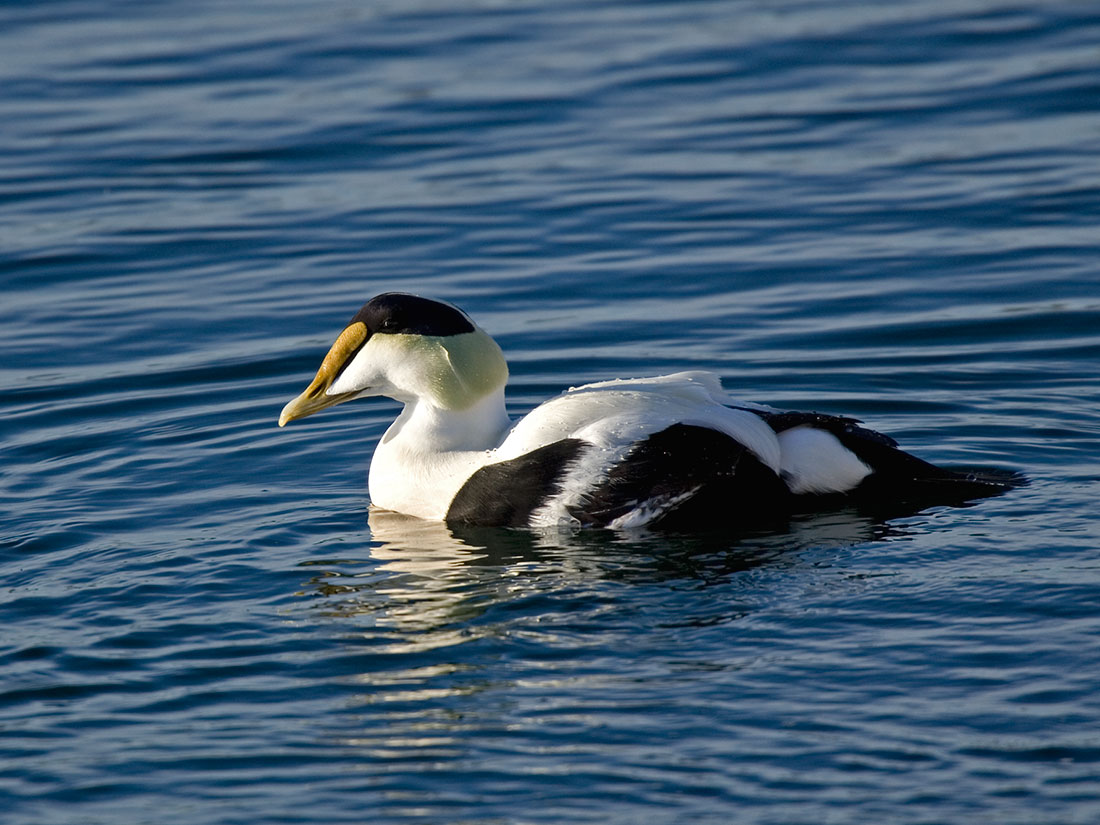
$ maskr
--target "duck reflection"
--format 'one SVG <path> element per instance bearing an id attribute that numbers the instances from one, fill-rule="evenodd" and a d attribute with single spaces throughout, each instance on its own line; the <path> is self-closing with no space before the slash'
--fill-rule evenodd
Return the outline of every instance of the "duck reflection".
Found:
<path id="1" fill-rule="evenodd" d="M 329 568 L 313 582 L 325 600 L 324 611 L 330 615 L 370 617 L 372 626 L 411 634 L 404 643 L 433 647 L 467 641 L 489 629 L 486 615 L 549 609 L 558 598 L 566 603 L 577 597 L 599 599 L 610 583 L 649 584 L 684 582 L 704 586 L 722 584 L 738 573 L 767 565 L 794 566 L 807 563 L 805 551 L 850 547 L 900 534 L 903 528 L 875 515 L 850 508 L 791 517 L 783 523 L 735 533 L 714 531 L 688 534 L 650 531 L 619 532 L 590 530 L 540 532 L 505 528 L 457 528 L 373 507 L 368 516 L 370 543 L 364 548 L 370 559 L 314 562 Z"/>

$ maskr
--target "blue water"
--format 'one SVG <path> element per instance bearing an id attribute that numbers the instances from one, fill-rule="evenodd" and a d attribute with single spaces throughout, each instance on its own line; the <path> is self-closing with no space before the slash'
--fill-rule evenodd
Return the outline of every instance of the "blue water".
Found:
<path id="1" fill-rule="evenodd" d="M 387 823 L 1097 823 L 1100 812 L 1100 8 L 1089 2 L 508 2 L 55 2 L 0 6 L 0 387 L 0 628 L 0 819 L 5 825 Z M 769 533 L 539 535 L 504 530 L 461 534 L 370 509 L 364 481 L 373 445 L 398 409 L 391 401 L 357 401 L 279 431 L 278 410 L 307 384 L 334 335 L 367 297 L 394 288 L 456 301 L 500 341 L 511 362 L 510 405 L 517 415 L 572 383 L 689 369 L 714 369 L 738 398 L 858 416 L 933 462 L 989 464 L 1026 471 L 1033 484 L 1000 498 L 878 522 L 840 511 Z"/>

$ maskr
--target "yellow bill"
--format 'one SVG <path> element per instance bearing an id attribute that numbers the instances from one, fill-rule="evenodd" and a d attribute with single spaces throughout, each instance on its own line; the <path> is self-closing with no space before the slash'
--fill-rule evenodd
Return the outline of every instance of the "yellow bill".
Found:
<path id="1" fill-rule="evenodd" d="M 361 322 L 356 322 L 345 328 L 327 353 L 314 379 L 306 389 L 283 408 L 277 424 L 282 427 L 292 420 L 303 418 L 328 407 L 341 403 L 355 397 L 358 393 L 352 392 L 329 395 L 328 391 L 347 362 L 355 355 L 365 342 L 368 336 L 367 327 Z"/>

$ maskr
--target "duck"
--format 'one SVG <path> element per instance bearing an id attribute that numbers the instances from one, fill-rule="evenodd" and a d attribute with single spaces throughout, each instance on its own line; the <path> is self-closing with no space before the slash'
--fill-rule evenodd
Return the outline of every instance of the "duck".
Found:
<path id="1" fill-rule="evenodd" d="M 279 426 L 360 397 L 385 396 L 402 403 L 402 410 L 377 443 L 368 471 L 368 492 L 373 507 L 454 526 L 531 528 L 576 527 L 622 529 L 749 523 L 786 514 L 861 503 L 905 500 L 928 504 L 961 504 L 1008 491 L 1026 481 L 1019 472 L 994 468 L 940 468 L 901 449 L 895 440 L 848 416 L 782 410 L 729 397 L 716 373 L 695 370 L 653 377 L 607 380 L 570 388 L 513 421 L 504 402 L 509 369 L 501 347 L 462 310 L 447 302 L 408 293 L 386 292 L 368 300 L 336 337 L 309 386 L 281 410 Z"/>

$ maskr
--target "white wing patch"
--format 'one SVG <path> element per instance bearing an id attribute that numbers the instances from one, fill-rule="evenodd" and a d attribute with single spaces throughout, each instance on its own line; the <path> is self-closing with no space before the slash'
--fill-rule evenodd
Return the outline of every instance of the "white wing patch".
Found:
<path id="1" fill-rule="evenodd" d="M 781 450 L 781 475 L 793 494 L 820 494 L 846 492 L 853 489 L 872 472 L 871 468 L 849 450 L 831 433 L 808 426 L 798 426 L 779 433 L 778 439 Z"/>
<path id="2" fill-rule="evenodd" d="M 624 530 L 642 527 L 675 508 L 692 497 L 701 488 L 697 487 L 676 495 L 669 495 L 656 498 L 643 502 L 639 506 L 609 522 L 608 527 L 613 530 Z"/>

